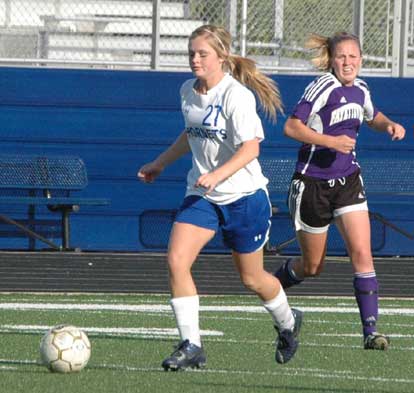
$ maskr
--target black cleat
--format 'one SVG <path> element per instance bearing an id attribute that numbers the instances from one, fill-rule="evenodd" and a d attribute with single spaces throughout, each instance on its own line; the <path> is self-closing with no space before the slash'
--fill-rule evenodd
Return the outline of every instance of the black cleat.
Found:
<path id="1" fill-rule="evenodd" d="M 387 350 L 390 344 L 390 338 L 386 336 L 377 332 L 375 332 L 365 337 L 364 342 L 364 349 L 379 350 Z"/>
<path id="2" fill-rule="evenodd" d="M 295 354 L 297 350 L 299 343 L 298 337 L 300 332 L 303 316 L 303 312 L 296 309 L 291 309 L 295 319 L 295 322 L 293 330 L 285 330 L 281 331 L 276 327 L 278 334 L 276 342 L 276 351 L 275 358 L 277 363 L 283 364 L 288 362 Z"/>
<path id="3" fill-rule="evenodd" d="M 201 368 L 205 366 L 206 362 L 206 357 L 203 349 L 194 344 L 190 343 L 189 340 L 184 340 L 178 344 L 171 356 L 167 358 L 163 361 L 162 366 L 165 371 L 173 371 L 184 370 L 188 368 Z"/>

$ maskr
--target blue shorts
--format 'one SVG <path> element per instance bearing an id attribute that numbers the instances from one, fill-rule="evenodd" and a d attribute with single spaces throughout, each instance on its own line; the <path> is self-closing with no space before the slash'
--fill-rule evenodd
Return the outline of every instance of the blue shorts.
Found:
<path id="1" fill-rule="evenodd" d="M 240 253 L 250 253 L 260 249 L 265 245 L 268 239 L 270 229 L 271 205 L 267 193 L 263 190 L 258 190 L 253 194 L 243 197 L 232 203 L 224 205 L 220 205 L 212 203 L 202 197 L 193 195 L 185 198 L 175 218 L 175 222 L 187 223 L 216 231 L 220 228 L 222 231 L 224 244 L 231 249 Z"/>

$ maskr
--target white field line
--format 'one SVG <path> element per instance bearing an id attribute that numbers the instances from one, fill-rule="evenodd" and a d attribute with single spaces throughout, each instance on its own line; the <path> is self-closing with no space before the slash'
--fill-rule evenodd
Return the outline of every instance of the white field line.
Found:
<path id="1" fill-rule="evenodd" d="M 311 336 L 324 337 L 361 337 L 361 334 L 353 333 L 340 333 L 342 334 L 334 333 L 311 333 Z M 414 334 L 394 334 L 390 333 L 392 334 L 387 334 L 388 337 L 393 338 L 413 338 Z"/>
<path id="2" fill-rule="evenodd" d="M 171 306 L 162 304 L 142 304 L 138 305 L 124 304 L 80 303 L 75 304 L 59 303 L 38 303 L 6 302 L 0 304 L 0 310 L 65 310 L 102 311 L 118 311 L 141 312 L 171 312 Z M 265 309 L 261 306 L 200 306 L 200 311 L 209 312 L 230 312 L 253 313 L 266 313 Z M 359 313 L 357 307 L 319 307 L 305 306 L 299 308 L 308 313 Z M 414 315 L 414 308 L 401 308 L 391 307 L 389 308 L 380 308 L 380 315 Z"/>
<path id="3" fill-rule="evenodd" d="M 79 327 L 83 330 L 88 333 L 115 335 L 120 335 L 149 336 L 178 336 L 178 329 L 170 328 L 111 328 L 89 327 Z M 0 332 L 15 332 L 43 333 L 50 329 L 52 326 L 42 325 L 16 325 L 6 324 L 4 325 L 0 325 Z M 200 333 L 204 336 L 223 336 L 224 332 L 213 330 L 201 330 Z"/>
<path id="4" fill-rule="evenodd" d="M 261 377 L 269 377 L 273 376 L 278 377 L 282 376 L 284 377 L 288 376 L 297 377 L 299 376 L 316 379 L 325 379 L 348 380 L 353 381 L 357 380 L 362 382 L 381 383 L 410 384 L 414 384 L 414 379 L 406 378 L 370 377 L 359 374 L 354 370 L 331 370 L 328 372 L 322 369 L 301 367 L 296 367 L 282 368 L 278 370 L 266 371 L 215 369 L 207 368 L 200 370 L 188 370 L 187 373 L 203 373 L 225 375 L 251 375 Z M 87 366 L 92 369 L 104 369 L 117 370 L 131 372 L 153 372 L 165 374 L 165 371 L 160 367 L 137 367 L 120 364 L 107 364 L 96 364 Z M 6 364 L 9 363 L 16 365 L 25 365 L 27 364 L 40 365 L 39 363 L 31 360 L 24 360 L 0 359 L 0 363 Z M 19 366 L 4 366 L 0 365 L 0 370 L 17 370 Z"/>
<path id="5" fill-rule="evenodd" d="M 155 339 L 163 339 L 167 338 L 176 339 L 179 335 L 178 330 L 171 328 L 109 328 L 87 327 L 79 327 L 83 330 L 90 336 L 137 337 Z M 0 326 L 0 333 L 17 333 L 44 334 L 52 326 L 42 325 L 16 325 L 6 324 Z M 224 338 L 224 333 L 220 331 L 208 330 L 200 330 L 201 334 L 206 342 L 216 342 L 240 344 L 240 340 L 228 338 Z M 312 347 L 320 347 L 343 348 L 343 344 L 323 344 L 318 340 L 315 342 L 308 341 L 300 345 Z M 360 334 L 336 334 L 311 334 L 311 336 L 344 337 L 360 337 Z M 269 344 L 269 340 L 259 340 L 243 340 L 243 344 L 256 345 L 265 345 Z M 414 337 L 413 335 L 389 334 L 388 336 L 392 338 L 406 338 L 410 339 Z M 401 349 L 408 351 L 413 351 L 414 347 L 401 347 Z M 347 348 L 360 348 L 360 345 L 348 345 Z M 393 346 L 394 349 L 399 349 L 399 347 Z"/>
<path id="6" fill-rule="evenodd" d="M 414 379 L 402 378 L 371 377 L 361 376 L 363 375 L 358 376 L 355 371 L 336 371 L 330 370 L 329 373 L 324 370 L 301 368 L 292 368 L 290 369 L 284 369 L 280 372 L 258 372 L 247 370 L 221 370 L 207 369 L 200 371 L 193 371 L 196 372 L 203 372 L 225 374 L 242 374 L 265 375 L 270 376 L 268 375 L 299 376 L 321 379 L 341 379 L 355 381 L 354 380 L 386 383 L 399 383 L 410 384 L 414 383 Z"/>
<path id="7" fill-rule="evenodd" d="M 6 366 L 0 365 L 0 370 L 4 371 L 8 371 L 13 370 L 13 371 L 18 370 L 18 367 L 12 366 Z"/>
<path id="8" fill-rule="evenodd" d="M 234 320 L 249 321 L 253 321 L 257 322 L 263 318 L 263 321 L 268 321 L 268 314 L 265 314 L 258 316 L 255 315 L 250 317 L 246 316 L 242 316 L 228 315 L 224 316 L 220 315 L 210 315 L 202 314 L 199 319 L 206 320 Z M 397 323 L 393 320 L 392 322 L 381 321 L 381 326 L 389 326 L 412 329 L 414 323 Z M 310 318 L 308 314 L 306 314 L 306 323 L 323 324 L 331 324 L 334 322 L 331 320 L 318 318 L 316 314 L 314 318 Z M 341 325 L 360 326 L 360 320 L 355 320 L 353 321 L 341 321 Z M 163 316 L 163 313 L 148 313 L 149 315 L 156 316 Z"/>
<path id="9" fill-rule="evenodd" d="M 357 380 L 362 382 L 408 384 L 414 384 L 414 379 L 406 378 L 369 377 L 359 374 L 354 370 L 344 371 L 327 370 L 299 367 L 298 368 L 292 367 L 290 368 L 280 368 L 279 371 L 263 371 L 241 370 L 213 369 L 207 368 L 200 370 L 196 370 L 196 369 L 185 371 L 191 373 L 202 373 L 226 375 L 251 375 L 260 377 L 281 376 L 285 377 L 287 376 L 296 377 L 300 376 L 309 378 L 320 379 L 327 379 L 348 380 L 353 381 Z M 144 368 L 129 366 L 110 364 L 103 364 L 95 367 L 97 368 L 104 368 L 134 372 L 165 372 L 160 368 Z"/>
<path id="10" fill-rule="evenodd" d="M 35 361 L 27 359 L 22 360 L 10 359 L 6 359 L 0 358 L 0 364 L 9 363 L 15 364 L 18 365 L 26 365 L 39 364 L 38 361 Z"/>

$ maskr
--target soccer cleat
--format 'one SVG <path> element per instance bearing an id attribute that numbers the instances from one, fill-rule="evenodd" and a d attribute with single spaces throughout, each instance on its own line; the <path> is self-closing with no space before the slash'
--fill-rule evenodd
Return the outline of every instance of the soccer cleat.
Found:
<path id="1" fill-rule="evenodd" d="M 276 327 L 275 327 L 278 333 L 278 336 L 276 340 L 276 351 L 275 358 L 277 363 L 283 364 L 288 362 L 295 354 L 297 350 L 299 343 L 298 337 L 300 332 L 303 316 L 303 312 L 296 309 L 292 309 L 292 311 L 295 321 L 293 330 L 288 330 L 288 329 L 281 331 Z"/>
<path id="2" fill-rule="evenodd" d="M 365 337 L 364 342 L 364 349 L 379 350 L 387 350 L 390 344 L 390 338 L 386 336 L 377 332 L 375 332 Z"/>
<path id="3" fill-rule="evenodd" d="M 201 368 L 205 366 L 206 362 L 206 357 L 203 349 L 194 344 L 190 343 L 188 339 L 179 343 L 171 355 L 163 361 L 162 366 L 165 371 L 174 371 L 183 370 L 187 368 Z"/>

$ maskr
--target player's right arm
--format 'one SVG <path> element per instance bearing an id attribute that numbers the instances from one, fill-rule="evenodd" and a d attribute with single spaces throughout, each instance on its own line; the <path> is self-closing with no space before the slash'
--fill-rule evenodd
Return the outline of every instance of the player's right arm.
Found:
<path id="1" fill-rule="evenodd" d="M 346 154 L 350 153 L 355 146 L 355 140 L 345 135 L 333 136 L 316 132 L 306 125 L 299 119 L 295 117 L 289 117 L 284 126 L 284 134 L 289 137 L 303 143 L 323 146 Z"/>
<path id="2" fill-rule="evenodd" d="M 153 161 L 142 166 L 138 171 L 137 175 L 140 180 L 144 182 L 153 182 L 160 174 L 166 167 L 184 155 L 190 152 L 190 147 L 188 141 L 187 135 L 185 131 L 183 131 L 173 144 L 166 150 L 162 153 Z"/>

